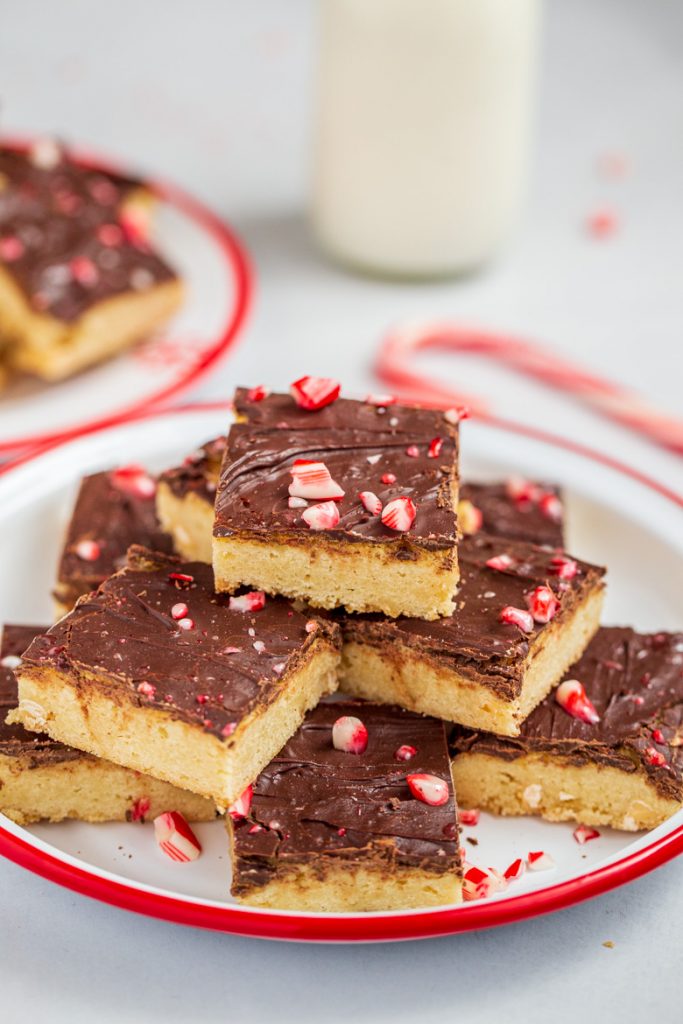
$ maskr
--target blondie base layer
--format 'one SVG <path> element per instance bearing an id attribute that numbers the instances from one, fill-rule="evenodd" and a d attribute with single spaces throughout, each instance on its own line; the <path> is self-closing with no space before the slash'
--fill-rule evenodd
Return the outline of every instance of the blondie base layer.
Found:
<path id="1" fill-rule="evenodd" d="M 233 896 L 252 906 L 308 911 L 347 912 L 413 908 L 460 902 L 462 875 L 455 804 L 443 723 L 398 709 L 361 703 L 325 702 L 309 713 L 299 731 L 261 774 L 253 788 L 253 797 L 246 818 L 229 822 L 233 857 Z M 358 753 L 335 748 L 333 726 L 342 716 L 361 720 L 360 730 L 367 729 L 367 747 Z M 406 778 L 423 779 L 429 804 L 415 796 Z M 347 723 L 347 738 L 353 732 L 354 723 Z"/>
<path id="2" fill-rule="evenodd" d="M 573 685 L 548 696 L 522 725 L 520 737 L 513 739 L 455 729 L 453 775 L 459 799 L 464 807 L 477 807 L 504 815 L 536 814 L 552 821 L 575 820 L 587 825 L 605 825 L 628 831 L 652 828 L 683 807 L 683 634 L 642 635 L 629 628 L 601 628 L 582 657 L 566 675 L 581 684 L 590 705 Z"/>
<path id="3" fill-rule="evenodd" d="M 29 647 L 18 670 L 20 703 L 13 720 L 63 742 L 214 800 L 221 808 L 231 804 L 299 727 L 306 711 L 335 688 L 340 645 L 336 626 L 296 611 L 282 599 L 262 600 L 263 595 L 215 596 L 210 567 L 131 548 L 128 567 L 105 582 L 98 591 L 79 600 L 72 611 Z"/>
<path id="4" fill-rule="evenodd" d="M 172 545 L 170 536 L 163 533 L 156 518 L 155 505 L 156 482 L 139 466 L 126 466 L 107 472 L 97 473 L 83 478 L 68 527 L 59 563 L 55 597 L 57 614 L 61 616 L 71 609 L 78 597 L 95 589 L 109 576 L 125 565 L 127 549 L 134 543 L 150 549 L 170 553 Z"/>
<path id="5" fill-rule="evenodd" d="M 85 169 L 72 162 L 59 147 L 47 141 L 27 153 L 0 150 L 0 332 L 5 343 L 4 359 L 11 368 L 55 382 L 109 357 L 153 331 L 175 312 L 182 299 L 182 284 L 170 267 L 156 254 L 131 220 L 131 196 L 141 193 L 140 183 Z"/>
<path id="6" fill-rule="evenodd" d="M 13 670 L 19 667 L 22 653 L 35 637 L 46 630 L 40 627 L 9 625 L 4 628 L 0 650 L 0 811 L 21 825 L 41 820 L 58 821 L 71 818 L 89 822 L 116 821 L 143 821 L 169 810 L 179 811 L 189 821 L 211 821 L 216 815 L 215 805 L 208 800 L 160 781 L 92 756 L 16 725 L 5 724 L 5 716 L 18 705 L 17 682 Z"/>
<path id="7" fill-rule="evenodd" d="M 174 550 L 186 560 L 212 563 L 212 538 L 215 498 L 226 439 L 222 437 L 213 440 L 185 459 L 181 465 L 166 471 L 159 476 L 156 498 L 157 514 L 164 530 L 173 537 Z"/>
<path id="8" fill-rule="evenodd" d="M 357 697 L 401 705 L 412 710 L 505 735 L 518 735 L 522 722 L 583 651 L 598 627 L 603 598 L 602 569 L 522 542 L 479 534 L 464 540 L 460 546 L 461 584 L 453 617 L 428 623 L 410 617 L 391 621 L 369 616 L 346 616 L 343 626 L 345 635 L 341 689 Z"/>
<path id="9" fill-rule="evenodd" d="M 392 617 L 405 613 L 428 619 L 451 613 L 458 579 L 456 514 L 457 498 L 457 425 L 449 422 L 443 413 L 396 405 L 382 407 L 366 402 L 339 399 L 314 412 L 300 408 L 290 395 L 272 394 L 256 402 L 245 389 L 238 389 L 234 404 L 241 421 L 230 428 L 215 505 L 213 560 L 217 589 L 230 592 L 243 584 L 309 601 L 316 607 L 381 612 Z"/>

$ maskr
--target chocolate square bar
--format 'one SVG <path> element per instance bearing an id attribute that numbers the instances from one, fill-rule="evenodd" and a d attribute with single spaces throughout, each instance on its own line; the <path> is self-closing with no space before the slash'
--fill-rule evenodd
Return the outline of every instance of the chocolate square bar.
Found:
<path id="1" fill-rule="evenodd" d="M 20 704 L 14 718 L 26 726 L 94 754 L 210 798 L 223 807 L 233 802 L 294 732 L 310 707 L 336 688 L 340 641 L 336 625 L 296 610 L 283 599 L 264 600 L 262 592 L 231 597 L 214 594 L 211 568 L 203 563 L 187 563 L 135 547 L 130 549 L 128 566 L 104 582 L 97 592 L 79 599 L 74 609 L 28 648 L 18 672 Z"/>
<path id="2" fill-rule="evenodd" d="M 212 562 L 212 538 L 215 498 L 225 444 L 225 437 L 219 437 L 202 446 L 198 451 L 190 455 L 178 466 L 166 471 L 159 475 L 156 502 L 158 518 L 166 532 L 172 536 L 175 550 L 182 557 L 192 561 Z"/>
<path id="3" fill-rule="evenodd" d="M 416 711 L 505 735 L 518 735 L 522 722 L 582 652 L 598 626 L 603 597 L 603 569 L 533 545 L 480 533 L 461 542 L 459 552 L 462 577 L 453 616 L 432 622 L 403 617 L 393 621 L 371 616 L 346 616 L 343 625 L 345 636 L 341 688 L 354 696 L 396 704 Z"/>
<path id="4" fill-rule="evenodd" d="M 458 728 L 454 732 L 454 780 L 460 801 L 467 807 L 478 807 L 504 815 L 536 814 L 552 821 L 576 820 L 586 825 L 605 825 L 629 831 L 653 828 L 683 806 L 683 633 L 640 634 L 630 628 L 601 627 L 581 658 L 569 669 L 559 689 L 546 697 L 522 724 L 519 736 L 513 739 Z"/>
<path id="5" fill-rule="evenodd" d="M 61 148 L 46 139 L 27 153 L 0 149 L 0 333 L 7 344 L 3 357 L 13 369 L 37 375 L 48 380 L 59 380 L 110 356 L 153 330 L 177 310 L 182 298 L 182 284 L 174 272 L 150 247 L 134 214 L 140 209 L 144 189 L 141 183 L 84 168 L 70 160 Z"/>
<path id="6" fill-rule="evenodd" d="M 60 558 L 55 596 L 58 614 L 65 614 L 80 596 L 95 589 L 106 579 L 126 563 L 126 553 L 130 545 L 135 544 L 154 550 L 170 553 L 172 549 L 171 537 L 163 532 L 157 520 L 155 508 L 156 483 L 140 466 L 125 466 L 111 471 L 92 474 L 82 479 Z"/>
<path id="7" fill-rule="evenodd" d="M 16 670 L 21 666 L 21 654 L 37 636 L 48 628 L 7 624 L 3 631 L 0 649 L 0 811 L 20 824 L 42 820 L 59 821 L 72 818 L 90 822 L 136 820 L 144 821 L 168 810 L 177 810 L 191 821 L 210 821 L 216 816 L 215 806 L 208 800 L 137 772 L 131 771 L 58 742 L 46 735 L 28 731 L 20 725 L 7 724 L 4 719 L 18 704 Z"/>
<path id="8" fill-rule="evenodd" d="M 458 521 L 463 533 L 471 535 L 480 531 L 488 534 L 504 536 L 554 548 L 564 548 L 564 532 L 563 528 L 564 510 L 560 489 L 556 485 L 512 478 L 503 482 L 481 483 L 464 483 L 461 488 L 458 509 Z"/>
<path id="9" fill-rule="evenodd" d="M 443 723 L 399 709 L 362 703 L 325 702 L 308 714 L 301 728 L 257 778 L 246 816 L 229 822 L 233 855 L 233 894 L 242 902 L 254 906 L 311 911 L 348 912 L 431 906 L 460 901 L 462 876 L 455 803 Z M 341 727 L 341 744 L 336 732 Z"/>
<path id="10" fill-rule="evenodd" d="M 403 613 L 431 619 L 451 612 L 458 578 L 456 539 L 458 430 L 445 413 L 398 405 L 380 406 L 367 402 L 339 399 L 315 411 L 300 408 L 292 396 L 274 393 L 253 401 L 245 389 L 238 389 L 234 405 L 241 421 L 230 427 L 215 507 L 213 562 L 217 589 L 228 592 L 245 583 L 264 590 L 310 601 L 315 607 L 382 612 L 393 617 Z"/>

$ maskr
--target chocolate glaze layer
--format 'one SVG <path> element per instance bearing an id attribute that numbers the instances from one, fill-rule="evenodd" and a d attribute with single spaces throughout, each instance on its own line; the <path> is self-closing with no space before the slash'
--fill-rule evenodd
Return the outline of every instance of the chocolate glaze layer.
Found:
<path id="1" fill-rule="evenodd" d="M 35 155 L 4 149 L 0 151 L 0 265 L 19 287 L 33 311 L 46 314 L 66 323 L 72 323 L 97 303 L 127 292 L 141 292 L 176 277 L 174 272 L 122 218 L 121 204 L 141 183 L 133 180 L 83 168 L 71 161 L 63 150 L 56 150 L 56 161 L 46 167 L 37 164 Z M 73 261 L 86 259 L 93 266 L 86 282 Z M 6 248 L 8 238 L 14 250 Z"/>
<path id="2" fill-rule="evenodd" d="M 58 597 L 66 604 L 73 604 L 78 597 L 95 589 L 109 576 L 126 564 L 126 553 L 130 545 L 135 543 L 153 550 L 172 553 L 172 538 L 161 530 L 156 516 L 154 495 L 145 496 L 132 490 L 123 477 L 119 478 L 113 472 L 100 472 L 83 478 L 68 528 L 58 570 Z M 96 559 L 89 561 L 78 554 L 77 545 L 84 540 L 94 540 L 101 551 Z"/>
<path id="3" fill-rule="evenodd" d="M 208 442 L 192 454 L 186 457 L 180 465 L 170 468 L 159 475 L 159 483 L 165 483 L 177 498 L 184 498 L 191 494 L 213 506 L 219 478 L 221 463 L 226 445 L 226 438 L 222 436 Z"/>
<path id="4" fill-rule="evenodd" d="M 582 656 L 569 670 L 565 678 L 579 679 L 601 718 L 592 726 L 572 716 L 558 704 L 553 693 L 537 706 L 524 723 L 518 738 L 504 738 L 457 728 L 453 731 L 456 752 L 475 751 L 509 759 L 540 751 L 577 765 L 591 763 L 613 766 L 628 772 L 644 769 L 653 785 L 667 797 L 683 800 L 683 633 L 639 634 L 629 627 L 602 627 Z M 651 765 L 647 760 L 653 749 L 665 757 L 667 766 Z M 652 731 L 660 729 L 664 742 L 657 742 Z"/>
<path id="5" fill-rule="evenodd" d="M 333 623 L 300 612 L 284 599 L 268 598 L 262 611 L 247 613 L 229 609 L 230 596 L 214 594 L 212 569 L 204 563 L 183 563 L 174 558 L 132 546 L 127 567 L 104 582 L 94 594 L 82 597 L 73 610 L 30 645 L 23 659 L 26 674 L 40 678 L 41 671 L 51 667 L 69 676 L 70 682 L 86 695 L 95 686 L 115 701 L 156 709 L 231 743 L 228 735 L 222 735 L 227 726 L 238 725 L 252 710 L 265 707 L 277 698 L 287 677 L 303 666 L 312 655 L 313 645 L 340 646 L 339 631 Z M 170 613 L 176 604 L 184 603 L 193 628 L 183 629 Z M 177 573 L 191 576 L 191 581 L 174 578 Z"/>
<path id="6" fill-rule="evenodd" d="M 0 755 L 13 758 L 21 758 L 23 763 L 30 768 L 87 757 L 89 756 L 53 740 L 47 736 L 26 730 L 20 725 L 8 725 L 5 721 L 6 715 L 18 705 L 17 681 L 13 669 L 19 666 L 22 654 L 35 637 L 45 632 L 47 627 L 18 625 L 6 625 L 3 630 L 0 648 Z"/>
<path id="7" fill-rule="evenodd" d="M 466 483 L 461 487 L 460 498 L 469 501 L 481 511 L 483 517 L 482 532 L 494 535 L 499 535 L 555 548 L 564 548 L 564 534 L 562 521 L 557 522 L 544 513 L 537 502 L 516 500 L 510 496 L 505 482 L 493 483 Z M 537 483 L 537 489 L 544 494 L 551 494 L 561 499 L 561 493 L 557 485 L 546 483 Z"/>
<path id="8" fill-rule="evenodd" d="M 256 780 L 249 819 L 232 824 L 234 840 L 233 893 L 240 895 L 302 865 L 312 868 L 323 881 L 328 868 L 363 866 L 390 873 L 400 866 L 443 874 L 461 868 L 455 805 L 443 722 L 400 709 L 360 702 L 322 703 L 308 714 L 299 730 Z M 335 750 L 332 741 L 332 725 L 342 714 L 361 718 L 368 731 L 368 747 L 362 755 Z M 432 773 L 448 783 L 450 796 L 446 804 L 434 808 L 412 797 L 405 779 L 409 773 Z M 418 751 L 410 761 L 397 760 L 394 753 L 401 745 L 411 745 Z"/>
<path id="9" fill-rule="evenodd" d="M 453 548 L 457 540 L 456 515 L 452 504 L 451 481 L 457 477 L 458 428 L 448 423 L 441 412 L 396 405 L 380 408 L 364 402 L 340 399 L 316 412 L 302 411 L 289 395 L 273 394 L 259 402 L 249 402 L 245 388 L 236 391 L 235 409 L 248 422 L 234 424 L 230 429 L 216 502 L 215 536 L 226 537 L 244 533 L 264 539 L 285 534 L 287 540 L 311 536 L 311 530 L 301 518 L 302 510 L 288 508 L 290 468 L 295 459 L 322 460 L 346 495 L 337 505 L 341 516 L 338 527 L 324 531 L 327 539 L 390 543 L 399 550 L 416 546 L 436 550 Z M 375 493 L 384 505 L 400 495 L 412 498 L 418 511 L 409 533 L 399 534 L 383 525 L 380 517 L 368 514 L 357 495 L 366 490 Z M 428 458 L 428 445 L 436 436 L 445 439 L 438 458 Z M 394 484 L 382 484 L 381 477 L 390 472 L 397 478 Z M 407 447 L 415 445 L 419 451 L 417 458 L 406 454 Z"/>
<path id="10" fill-rule="evenodd" d="M 346 615 L 342 626 L 347 640 L 380 647 L 384 657 L 402 658 L 402 647 L 411 648 L 418 654 L 489 687 L 502 699 L 513 701 L 521 692 L 527 655 L 544 632 L 561 623 L 590 592 L 600 587 L 604 569 L 576 560 L 577 574 L 571 581 L 561 581 L 551 571 L 551 551 L 526 543 L 480 533 L 461 541 L 458 551 L 461 577 L 453 616 L 429 622 L 404 616 L 391 621 L 375 615 Z M 561 609 L 549 624 L 535 623 L 532 633 L 524 634 L 517 626 L 500 622 L 501 609 L 509 605 L 526 610 L 526 596 L 540 585 L 548 585 L 560 601 Z M 502 553 L 513 557 L 513 566 L 503 571 L 487 568 L 487 560 Z"/>

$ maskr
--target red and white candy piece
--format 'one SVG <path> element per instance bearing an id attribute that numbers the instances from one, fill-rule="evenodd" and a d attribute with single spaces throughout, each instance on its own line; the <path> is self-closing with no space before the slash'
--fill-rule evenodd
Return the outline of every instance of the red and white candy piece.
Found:
<path id="1" fill-rule="evenodd" d="M 308 502 L 306 499 L 294 496 L 290 496 L 288 499 L 288 507 L 291 509 L 296 509 L 305 508 L 308 506 Z"/>
<path id="2" fill-rule="evenodd" d="M 296 460 L 290 469 L 293 480 L 289 487 L 289 496 L 315 500 L 340 500 L 346 492 L 332 479 L 329 469 L 324 462 L 307 460 Z"/>
<path id="3" fill-rule="evenodd" d="M 464 406 L 459 406 L 448 409 L 444 413 L 444 420 L 453 425 L 457 425 L 463 420 L 470 418 L 470 410 Z"/>
<path id="4" fill-rule="evenodd" d="M 469 866 L 463 876 L 463 900 L 468 901 L 487 898 L 500 891 L 504 886 L 501 882 L 500 876 L 496 875 L 492 870 L 488 870 L 474 866 Z"/>
<path id="5" fill-rule="evenodd" d="M 250 811 L 253 798 L 253 786 L 249 785 L 232 805 L 228 806 L 228 813 L 234 821 L 239 821 L 247 817 Z"/>
<path id="6" fill-rule="evenodd" d="M 377 495 L 370 491 L 364 491 L 359 493 L 359 498 L 363 506 L 371 515 L 378 516 L 382 511 L 382 504 Z"/>
<path id="7" fill-rule="evenodd" d="M 111 480 L 116 487 L 137 497 L 150 498 L 154 496 L 156 491 L 156 484 L 154 480 L 141 465 L 131 464 L 114 469 L 111 474 Z"/>
<path id="8" fill-rule="evenodd" d="M 100 556 L 101 550 L 100 546 L 96 541 L 88 539 L 83 539 L 76 544 L 74 550 L 77 556 L 82 560 L 92 562 L 97 560 Z"/>
<path id="9" fill-rule="evenodd" d="M 596 829 L 584 825 L 580 825 L 573 831 L 573 837 L 578 844 L 583 845 L 587 842 L 596 839 L 600 837 L 600 832 Z"/>
<path id="10" fill-rule="evenodd" d="M 265 607 L 266 599 L 265 591 L 252 591 L 245 594 L 229 597 L 229 606 L 230 610 L 244 613 L 258 611 Z"/>
<path id="11" fill-rule="evenodd" d="M 180 602 L 173 605 L 171 609 L 171 617 L 177 621 L 185 618 L 188 614 L 188 605 L 182 602 Z"/>
<path id="12" fill-rule="evenodd" d="M 155 838 L 162 851 L 173 860 L 179 862 L 189 862 L 197 859 L 202 851 L 201 845 L 183 815 L 175 811 L 170 811 L 162 814 L 154 819 Z"/>
<path id="13" fill-rule="evenodd" d="M 413 745 L 404 744 L 399 746 L 394 753 L 394 758 L 399 761 L 409 761 L 417 754 L 417 750 Z"/>
<path id="14" fill-rule="evenodd" d="M 399 532 L 407 532 L 413 524 L 416 514 L 416 509 L 412 500 L 407 497 L 401 496 L 387 503 L 382 512 L 382 523 L 389 528 Z"/>
<path id="15" fill-rule="evenodd" d="M 417 445 L 412 444 L 407 447 L 405 451 L 406 455 L 412 458 L 418 458 L 420 454 L 419 449 Z"/>
<path id="16" fill-rule="evenodd" d="M 537 586 L 530 594 L 526 595 L 526 599 L 529 610 L 535 622 L 542 624 L 550 622 L 560 609 L 560 603 L 552 589 L 546 586 Z"/>
<path id="17" fill-rule="evenodd" d="M 559 497 L 550 491 L 549 493 L 542 494 L 538 501 L 538 505 L 541 512 L 545 517 L 556 523 L 561 523 L 563 519 L 563 506 Z"/>
<path id="18" fill-rule="evenodd" d="M 531 481 L 521 477 L 513 476 L 506 481 L 506 492 L 509 498 L 520 504 L 528 504 L 535 503 L 539 498 L 541 493 L 538 486 Z"/>
<path id="19" fill-rule="evenodd" d="M 352 716 L 342 716 L 335 721 L 332 728 L 332 742 L 335 749 L 344 752 L 356 754 L 361 754 L 365 752 L 368 742 L 368 731 L 365 725 L 359 718 Z"/>
<path id="20" fill-rule="evenodd" d="M 480 810 L 475 808 L 471 809 L 467 809 L 458 808 L 458 820 L 461 825 L 468 826 L 474 826 L 478 824 L 480 816 Z"/>
<path id="21" fill-rule="evenodd" d="M 528 870 L 533 871 L 541 871 L 551 869 L 555 867 L 555 863 L 551 855 L 543 851 L 534 851 L 528 853 L 526 862 Z"/>
<path id="22" fill-rule="evenodd" d="M 309 411 L 315 411 L 333 402 L 338 398 L 340 391 L 340 385 L 337 381 L 327 378 L 304 376 L 290 385 L 290 393 L 300 408 Z"/>
<path id="23" fill-rule="evenodd" d="M 322 530 L 331 529 L 338 525 L 340 518 L 338 507 L 334 501 L 326 501 L 328 502 L 314 505 L 306 509 L 302 514 L 302 518 L 312 530 Z"/>
<path id="24" fill-rule="evenodd" d="M 448 802 L 449 796 L 449 791 L 447 782 L 436 776 L 426 773 L 417 773 L 406 776 L 406 781 L 413 796 L 422 802 L 432 806 L 440 806 Z"/>
<path id="25" fill-rule="evenodd" d="M 385 407 L 396 403 L 397 401 L 395 396 L 388 394 L 377 394 L 371 393 L 366 396 L 365 401 L 368 404 L 378 407 Z"/>
<path id="26" fill-rule="evenodd" d="M 533 631 L 534 625 L 532 614 L 528 611 L 511 606 L 505 606 L 502 610 L 499 617 L 501 622 L 515 625 L 525 633 L 529 633 Z"/>
<path id="27" fill-rule="evenodd" d="M 391 485 L 395 483 L 397 478 L 394 473 L 388 472 L 381 476 L 381 482 L 386 485 Z"/>
<path id="28" fill-rule="evenodd" d="M 646 763 L 652 766 L 661 767 L 667 764 L 666 758 L 662 753 L 652 746 L 648 746 L 644 752 Z"/>
<path id="29" fill-rule="evenodd" d="M 522 877 L 526 870 L 526 865 L 524 859 L 518 858 L 512 862 L 504 872 L 503 876 L 508 882 L 515 881 Z"/>
<path id="30" fill-rule="evenodd" d="M 550 561 L 549 572 L 559 577 L 559 579 L 566 580 L 572 579 L 577 575 L 578 569 L 576 561 L 564 555 L 555 555 Z"/>
<path id="31" fill-rule="evenodd" d="M 445 440 L 441 437 L 434 437 L 430 443 L 428 449 L 428 458 L 437 458 L 440 454 Z"/>
<path id="32" fill-rule="evenodd" d="M 569 679 L 560 684 L 555 691 L 555 698 L 558 704 L 570 715 L 589 724 L 595 724 L 601 719 L 592 702 L 587 696 L 584 687 L 578 679 Z"/>
<path id="33" fill-rule="evenodd" d="M 510 568 L 514 563 L 514 561 L 510 555 L 503 553 L 503 554 L 491 557 L 486 563 L 487 567 L 497 571 L 504 571 Z"/>
<path id="34" fill-rule="evenodd" d="M 262 401 L 270 395 L 270 389 L 262 385 L 258 385 L 248 390 L 247 395 L 247 400 L 250 402 L 258 402 Z"/>

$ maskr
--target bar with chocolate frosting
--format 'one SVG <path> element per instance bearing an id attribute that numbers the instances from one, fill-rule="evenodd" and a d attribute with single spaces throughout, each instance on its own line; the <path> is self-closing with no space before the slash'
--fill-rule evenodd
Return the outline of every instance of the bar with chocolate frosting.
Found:
<path id="1" fill-rule="evenodd" d="M 158 517 L 166 532 L 172 536 L 175 550 L 184 558 L 212 563 L 212 537 L 214 514 L 214 504 L 222 459 L 226 443 L 225 437 L 221 436 L 210 441 L 185 458 L 182 463 L 163 472 L 159 475 L 156 500 Z"/>
<path id="2" fill-rule="evenodd" d="M 554 548 L 564 548 L 563 507 L 560 489 L 556 484 L 511 480 L 483 483 L 466 483 L 462 485 L 458 510 L 459 522 L 464 533 L 472 534 L 481 531 L 488 534 L 504 536 Z"/>

